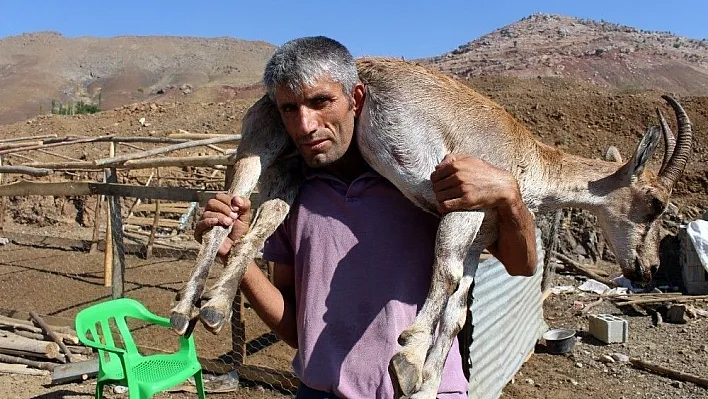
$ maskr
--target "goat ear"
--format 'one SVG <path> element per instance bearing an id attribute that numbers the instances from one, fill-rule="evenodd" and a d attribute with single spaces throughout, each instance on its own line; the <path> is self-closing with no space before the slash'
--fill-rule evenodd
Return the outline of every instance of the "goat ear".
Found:
<path id="1" fill-rule="evenodd" d="M 641 174 L 647 162 L 651 157 L 655 151 L 661 138 L 662 131 L 657 125 L 649 127 L 639 143 L 632 157 L 626 165 L 626 169 L 627 175 L 636 178 Z"/>

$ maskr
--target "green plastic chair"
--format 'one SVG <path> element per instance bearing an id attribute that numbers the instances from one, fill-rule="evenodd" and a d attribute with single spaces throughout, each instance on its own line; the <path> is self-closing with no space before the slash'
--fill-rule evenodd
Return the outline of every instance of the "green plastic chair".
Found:
<path id="1" fill-rule="evenodd" d="M 128 386 L 129 399 L 149 399 L 156 393 L 175 386 L 194 376 L 198 397 L 204 399 L 205 395 L 202 378 L 202 370 L 196 354 L 193 335 L 188 338 L 180 336 L 180 346 L 178 351 L 170 354 L 159 354 L 144 356 L 139 353 L 126 322 L 126 318 L 132 318 L 169 328 L 170 324 L 169 319 L 157 316 L 149 311 L 139 302 L 128 298 L 122 298 L 94 305 L 79 312 L 76 317 L 75 324 L 79 340 L 85 345 L 98 350 L 99 360 L 99 367 L 95 398 L 100 399 L 103 395 L 103 387 L 108 383 Z M 124 348 L 116 346 L 115 332 L 110 329 L 110 319 L 113 319 Z"/>

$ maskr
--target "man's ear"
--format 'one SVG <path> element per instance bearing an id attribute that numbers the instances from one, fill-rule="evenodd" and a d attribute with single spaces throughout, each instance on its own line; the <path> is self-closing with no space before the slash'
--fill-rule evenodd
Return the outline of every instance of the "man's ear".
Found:
<path id="1" fill-rule="evenodd" d="M 355 115 L 357 118 L 360 114 L 363 107 L 365 96 L 365 86 L 361 83 L 357 83 L 352 91 L 352 95 L 354 102 L 354 107 Z"/>

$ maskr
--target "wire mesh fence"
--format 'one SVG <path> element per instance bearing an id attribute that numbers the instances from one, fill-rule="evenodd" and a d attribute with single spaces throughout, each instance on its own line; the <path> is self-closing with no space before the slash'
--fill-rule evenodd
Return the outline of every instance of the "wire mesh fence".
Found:
<path id="1" fill-rule="evenodd" d="M 138 300 L 154 313 L 168 318 L 178 291 L 189 277 L 199 248 L 193 237 L 193 229 L 201 208 L 197 202 L 133 197 L 113 197 L 121 211 L 109 213 L 111 197 L 98 195 L 61 196 L 49 195 L 0 196 L 7 209 L 1 236 L 8 240 L 0 249 L 0 315 L 27 322 L 30 311 L 41 315 L 55 326 L 72 326 L 75 315 L 85 307 L 115 297 L 119 283 L 122 296 Z M 205 371 L 207 392 L 236 392 L 244 385 L 259 387 L 262 397 L 287 397 L 295 393 L 298 383 L 290 365 L 295 351 L 276 338 L 239 294 L 234 304 L 231 320 L 216 336 L 198 324 L 194 331 L 198 355 Z M 171 188 L 189 187 L 202 190 L 222 190 L 224 185 L 224 170 L 211 168 L 166 167 L 117 172 L 116 184 Z M 177 347 L 172 330 L 135 323 L 133 333 L 140 350 L 149 353 L 174 351 Z M 68 178 L 77 181 L 103 181 L 102 171 L 81 171 Z M 221 266 L 217 261 L 212 268 L 207 286 L 214 282 Z M 0 334 L 15 331 L 0 319 Z M 259 260 L 262 270 L 268 274 L 268 265 Z M 115 262 L 122 262 L 123 272 L 115 268 Z M 189 384 L 182 389 L 191 390 Z"/>

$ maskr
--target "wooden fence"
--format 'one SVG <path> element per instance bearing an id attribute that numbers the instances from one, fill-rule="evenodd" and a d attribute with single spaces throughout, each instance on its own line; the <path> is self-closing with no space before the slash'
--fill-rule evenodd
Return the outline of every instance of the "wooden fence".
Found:
<path id="1" fill-rule="evenodd" d="M 8 196 L 90 196 L 105 197 L 108 204 L 105 235 L 104 285 L 111 288 L 112 298 L 121 298 L 124 293 L 125 256 L 124 233 L 120 197 L 131 197 L 136 199 L 134 206 L 144 199 L 155 200 L 155 216 L 146 251 L 148 255 L 159 223 L 160 200 L 197 203 L 201 206 L 217 192 L 193 188 L 132 185 L 118 183 L 118 171 L 154 168 L 153 174 L 160 176 L 160 167 L 206 167 L 225 170 L 227 179 L 233 174 L 230 166 L 233 162 L 235 151 L 228 151 L 215 145 L 221 143 L 238 143 L 240 135 L 213 135 L 197 134 L 181 131 L 166 137 L 123 137 L 111 135 L 95 137 L 83 137 L 73 136 L 60 138 L 55 135 L 24 137 L 0 140 L 0 211 L 4 212 Z M 220 372 L 238 371 L 241 378 L 277 386 L 282 389 L 295 391 L 299 382 L 292 372 L 245 364 L 246 354 L 245 324 L 242 317 L 244 302 L 239 292 L 234 303 L 232 317 L 232 364 L 226 364 L 218 360 L 202 359 L 205 369 Z M 47 149 L 61 146 L 101 142 L 110 144 L 109 157 L 90 161 L 76 159 Z M 104 171 L 104 182 L 78 181 L 46 182 L 23 179 L 7 184 L 7 175 L 13 174 L 35 177 L 44 177 L 60 171 L 74 173 L 81 171 Z M 165 156 L 173 151 L 191 149 L 205 146 L 219 155 L 183 156 Z M 99 211 L 101 200 L 97 199 L 91 250 L 96 250 L 99 240 Z M 19 153 L 30 153 L 34 151 L 63 159 L 55 162 L 39 162 L 28 156 Z M 143 150 L 135 143 L 167 144 L 158 148 Z M 137 150 L 126 154 L 116 156 L 118 144 Z M 11 157 L 22 159 L 23 163 L 10 165 L 7 161 Z"/>

